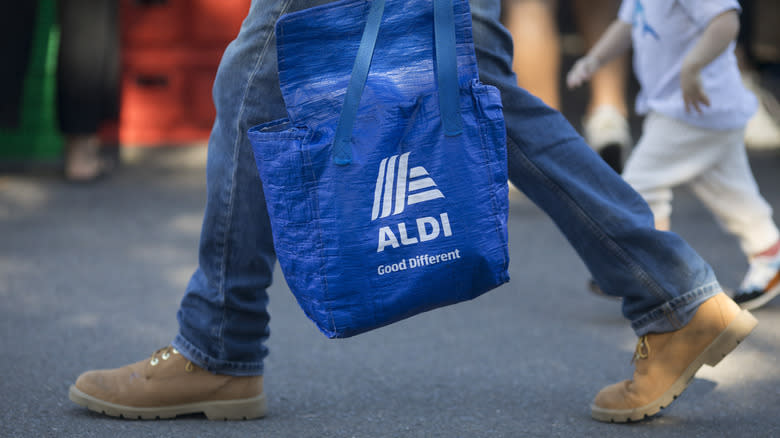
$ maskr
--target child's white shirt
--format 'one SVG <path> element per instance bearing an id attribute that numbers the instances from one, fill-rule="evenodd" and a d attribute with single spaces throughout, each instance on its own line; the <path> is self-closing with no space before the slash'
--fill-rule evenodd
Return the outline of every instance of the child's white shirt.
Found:
<path id="1" fill-rule="evenodd" d="M 743 127 L 757 109 L 757 101 L 754 95 L 743 86 L 734 51 L 735 42 L 731 43 L 727 50 L 700 71 L 703 89 L 710 99 L 710 106 L 702 108 L 702 113 L 686 112 L 680 85 L 680 74 L 683 61 L 711 20 L 723 12 L 741 9 L 737 0 L 623 0 L 618 15 L 619 20 L 632 24 L 633 64 L 634 72 L 641 86 L 636 102 L 636 112 L 643 115 L 651 110 L 705 129 L 726 130 Z"/>

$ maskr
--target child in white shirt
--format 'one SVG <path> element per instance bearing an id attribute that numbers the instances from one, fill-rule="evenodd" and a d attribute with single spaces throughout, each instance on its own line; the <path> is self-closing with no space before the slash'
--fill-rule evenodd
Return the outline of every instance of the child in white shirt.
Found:
<path id="1" fill-rule="evenodd" d="M 743 141 L 745 125 L 757 108 L 756 98 L 743 87 L 734 52 L 735 40 L 739 30 L 739 3 L 735 0 L 623 0 L 617 17 L 590 52 L 576 62 L 567 77 L 568 87 L 576 87 L 588 80 L 602 65 L 634 47 L 634 71 L 641 88 L 636 101 L 637 113 L 646 114 L 642 136 L 627 163 L 623 176 L 647 201 L 655 216 L 656 228 L 668 230 L 670 226 L 672 188 L 685 183 L 717 217 L 725 229 L 737 236 L 743 250 L 750 261 L 750 267 L 734 298 L 742 307 L 750 309 L 761 306 L 780 293 L 780 233 L 772 218 L 772 209 L 760 194 L 749 165 Z"/>

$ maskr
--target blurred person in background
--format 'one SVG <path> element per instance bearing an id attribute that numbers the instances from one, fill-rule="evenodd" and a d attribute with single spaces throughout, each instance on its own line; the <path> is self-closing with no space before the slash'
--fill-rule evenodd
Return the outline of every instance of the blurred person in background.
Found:
<path id="1" fill-rule="evenodd" d="M 574 65 L 566 78 L 570 88 L 583 84 L 603 65 L 633 47 L 635 72 L 641 87 L 636 103 L 637 113 L 646 114 L 642 135 L 626 165 L 624 179 L 645 198 L 653 212 L 657 230 L 670 230 L 672 187 L 689 184 L 693 192 L 718 219 L 725 229 L 737 237 L 751 265 L 733 299 L 744 308 L 753 309 L 763 305 L 780 293 L 780 233 L 772 218 L 772 208 L 761 195 L 752 173 L 743 141 L 746 124 L 756 111 L 756 97 L 743 86 L 734 50 L 740 26 L 739 16 L 740 6 L 737 0 L 623 0 L 618 16 L 592 49 Z"/>
<path id="2" fill-rule="evenodd" d="M 60 45 L 57 74 L 57 110 L 60 130 L 65 137 L 65 178 L 77 182 L 93 181 L 110 172 L 118 163 L 118 144 L 104 145 L 99 131 L 105 122 L 117 122 L 119 109 L 119 55 L 120 49 L 118 16 L 119 12 L 118 1 L 94 0 L 59 0 L 58 5 L 60 32 Z"/>
<path id="3" fill-rule="evenodd" d="M 118 162 L 118 145 L 103 146 L 99 133 L 102 123 L 116 121 L 118 117 L 119 47 L 118 14 L 118 2 L 99 0 L 59 0 L 57 4 L 60 35 L 56 86 L 57 90 L 56 109 L 60 130 L 64 137 L 64 175 L 67 180 L 77 182 L 93 181 L 109 172 Z M 18 129 L 23 88 L 30 60 L 32 40 L 37 20 L 38 1 L 4 3 L 0 15 L 0 41 L 4 63 L 0 73 L 0 128 Z"/>
<path id="4" fill-rule="evenodd" d="M 513 69 L 517 75 L 518 85 L 536 95 L 553 108 L 561 110 L 560 81 L 560 70 L 562 51 L 560 34 L 557 22 L 559 2 L 564 0 L 504 0 L 503 22 L 512 35 L 514 46 Z M 614 60 L 603 68 L 591 79 L 590 98 L 582 124 L 585 140 L 618 173 L 622 172 L 623 162 L 633 143 L 627 118 L 628 114 L 626 91 L 628 75 L 627 56 Z M 563 5 L 571 7 L 576 26 L 587 49 L 591 47 L 610 23 L 617 10 L 619 0 L 570 0 Z"/>
<path id="5" fill-rule="evenodd" d="M 743 0 L 741 4 L 744 10 L 741 16 L 741 30 L 738 42 L 738 56 L 745 86 L 757 96 L 759 103 L 758 110 L 747 124 L 745 138 L 746 145 L 753 149 L 761 149 L 780 148 L 780 28 L 777 21 L 780 16 L 780 3 L 776 0 Z"/>

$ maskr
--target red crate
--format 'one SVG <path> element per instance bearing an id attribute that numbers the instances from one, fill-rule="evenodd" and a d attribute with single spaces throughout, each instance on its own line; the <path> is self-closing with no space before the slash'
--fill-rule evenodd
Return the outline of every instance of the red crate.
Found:
<path id="1" fill-rule="evenodd" d="M 193 142 L 208 139 L 215 115 L 211 91 L 221 55 L 228 43 L 235 38 L 250 7 L 250 0 L 120 0 L 123 69 L 121 83 L 121 102 L 119 128 L 119 138 L 124 143 L 145 144 L 149 145 Z"/>
<path id="2" fill-rule="evenodd" d="M 119 136 L 123 144 L 169 144 L 202 141 L 208 138 L 215 114 L 211 95 L 211 91 L 221 52 L 190 49 L 147 49 L 128 51 L 123 55 L 122 96 Z"/>
<path id="3" fill-rule="evenodd" d="M 187 44 L 188 36 L 188 29 L 190 25 L 190 13 L 188 0 L 120 0 L 120 8 L 121 36 L 123 48 L 160 47 L 172 47 Z"/>
<path id="4" fill-rule="evenodd" d="M 203 47 L 223 48 L 236 37 L 249 10 L 251 0 L 192 0 L 189 6 L 191 15 L 190 20 L 189 33 L 193 44 Z"/>

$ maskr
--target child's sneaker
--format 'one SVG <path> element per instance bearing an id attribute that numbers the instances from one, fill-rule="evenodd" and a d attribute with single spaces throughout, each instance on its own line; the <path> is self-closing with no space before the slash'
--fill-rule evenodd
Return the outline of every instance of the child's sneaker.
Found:
<path id="1" fill-rule="evenodd" d="M 615 108 L 611 106 L 602 105 L 595 109 L 592 115 L 587 116 L 583 124 L 585 140 L 602 158 L 607 163 L 618 173 L 622 173 L 624 162 L 631 146 L 632 140 L 629 125 L 625 117 Z"/>
<path id="2" fill-rule="evenodd" d="M 775 245 L 774 254 L 763 255 L 757 256 L 752 259 L 747 273 L 740 287 L 733 298 L 743 309 L 754 309 L 764 305 L 775 297 L 780 293 L 780 245 Z"/>

